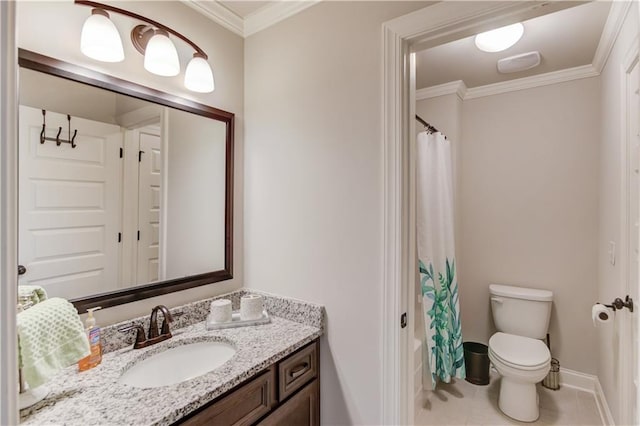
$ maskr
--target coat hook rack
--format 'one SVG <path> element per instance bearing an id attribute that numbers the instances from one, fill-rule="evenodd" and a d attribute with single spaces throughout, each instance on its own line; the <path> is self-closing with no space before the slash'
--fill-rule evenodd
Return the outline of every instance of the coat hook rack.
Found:
<path id="1" fill-rule="evenodd" d="M 77 129 L 74 129 L 73 135 L 71 135 L 71 128 L 70 124 L 71 120 L 71 116 L 67 114 L 68 128 L 68 139 L 60 139 L 60 135 L 62 131 L 62 126 L 59 127 L 57 134 L 55 138 L 45 136 L 46 122 L 46 110 L 42 109 L 43 120 L 42 129 L 40 135 L 40 143 L 43 144 L 47 141 L 51 141 L 56 142 L 56 145 L 59 146 L 63 143 L 71 144 L 72 149 L 76 147 L 75 139 L 77 134 Z"/>

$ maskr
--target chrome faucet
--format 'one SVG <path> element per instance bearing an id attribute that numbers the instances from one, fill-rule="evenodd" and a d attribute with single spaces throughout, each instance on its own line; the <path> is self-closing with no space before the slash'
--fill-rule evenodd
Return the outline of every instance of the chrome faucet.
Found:
<path id="1" fill-rule="evenodd" d="M 173 337 L 169 328 L 169 323 L 173 321 L 173 316 L 167 307 L 163 305 L 158 305 L 152 309 L 148 333 L 146 339 L 145 336 L 143 325 L 133 323 L 119 328 L 118 331 L 123 332 L 127 332 L 134 329 L 136 330 L 136 339 L 133 348 L 138 349 L 150 346 Z M 157 320 L 157 315 L 158 311 L 162 312 L 164 319 L 160 331 L 158 331 Z"/>

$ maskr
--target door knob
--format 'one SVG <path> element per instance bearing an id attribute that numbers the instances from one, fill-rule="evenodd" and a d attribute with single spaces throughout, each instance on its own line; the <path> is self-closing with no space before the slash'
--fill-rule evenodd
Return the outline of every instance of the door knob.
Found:
<path id="1" fill-rule="evenodd" d="M 23 275 L 25 274 L 27 270 L 25 266 L 21 265 L 18 265 L 18 275 Z"/>

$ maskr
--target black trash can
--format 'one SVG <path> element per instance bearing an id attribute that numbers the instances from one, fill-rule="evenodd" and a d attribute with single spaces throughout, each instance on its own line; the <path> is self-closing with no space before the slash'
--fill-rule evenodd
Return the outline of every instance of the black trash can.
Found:
<path id="1" fill-rule="evenodd" d="M 477 385 L 489 385 L 489 375 L 490 363 L 488 355 L 488 346 L 481 343 L 473 342 L 463 342 L 466 373 L 466 380 L 471 383 Z"/>

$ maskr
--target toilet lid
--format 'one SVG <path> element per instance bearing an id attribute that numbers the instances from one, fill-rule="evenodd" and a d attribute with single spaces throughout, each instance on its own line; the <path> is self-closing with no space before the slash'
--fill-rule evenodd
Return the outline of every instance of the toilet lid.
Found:
<path id="1" fill-rule="evenodd" d="M 539 367 L 550 362 L 550 353 L 546 345 L 541 341 L 536 339 L 504 333 L 498 331 L 490 338 L 489 347 L 493 355 L 506 364 L 518 367 L 522 367 L 528 369 Z"/>

